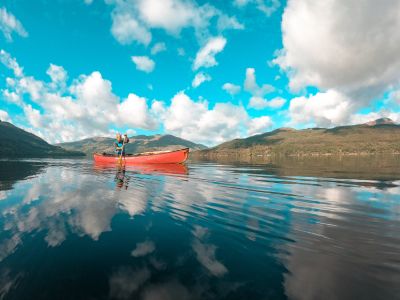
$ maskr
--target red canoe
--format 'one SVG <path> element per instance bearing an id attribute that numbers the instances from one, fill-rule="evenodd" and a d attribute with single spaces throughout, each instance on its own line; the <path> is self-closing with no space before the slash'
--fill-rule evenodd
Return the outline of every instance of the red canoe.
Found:
<path id="1" fill-rule="evenodd" d="M 188 158 L 189 148 L 177 150 L 171 151 L 167 151 L 147 152 L 136 154 L 127 154 L 122 157 L 122 163 L 129 164 L 160 164 L 183 163 Z M 104 154 L 94 153 L 93 157 L 95 162 L 106 163 L 118 163 L 120 158 L 116 155 Z"/>

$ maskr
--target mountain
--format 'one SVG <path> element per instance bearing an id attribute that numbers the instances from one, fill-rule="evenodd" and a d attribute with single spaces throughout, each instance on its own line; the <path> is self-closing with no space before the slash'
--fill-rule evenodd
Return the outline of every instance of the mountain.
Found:
<path id="1" fill-rule="evenodd" d="M 381 119 L 376 119 L 376 120 L 365 123 L 364 125 L 372 126 L 379 125 L 396 125 L 394 121 L 389 118 L 379 118 Z"/>
<path id="2" fill-rule="evenodd" d="M 128 138 L 131 140 L 125 147 L 127 153 L 135 153 L 159 150 L 172 150 L 189 147 L 192 150 L 199 150 L 208 148 L 203 145 L 194 143 L 184 139 L 171 135 L 155 135 L 151 136 L 139 135 Z M 56 144 L 68 150 L 81 151 L 91 156 L 94 152 L 114 152 L 114 144 L 115 140 L 114 138 L 100 137 L 95 137 L 73 142 Z"/>
<path id="3" fill-rule="evenodd" d="M 199 151 L 192 153 L 192 157 L 197 158 L 207 159 L 246 160 L 266 157 L 271 156 L 311 156 L 334 155 L 352 155 L 375 154 L 400 154 L 400 125 L 394 123 L 391 119 L 385 118 L 358 125 L 346 126 L 342 126 L 329 129 L 321 128 L 315 128 L 300 130 L 289 128 L 282 128 L 269 132 L 242 139 L 236 139 L 221 144 L 213 148 Z"/>
<path id="4" fill-rule="evenodd" d="M 0 121 L 0 158 L 35 157 L 59 157 L 78 156 L 82 156 L 85 154 L 77 151 L 68 151 L 58 146 L 51 145 L 39 137 L 15 126 L 11 123 Z"/>

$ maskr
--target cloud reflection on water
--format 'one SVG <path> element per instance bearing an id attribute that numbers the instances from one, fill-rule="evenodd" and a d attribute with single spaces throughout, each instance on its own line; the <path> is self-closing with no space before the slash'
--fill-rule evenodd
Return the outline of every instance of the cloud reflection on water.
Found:
<path id="1" fill-rule="evenodd" d="M 398 281 L 399 262 L 396 254 L 400 253 L 399 242 L 400 181 L 385 182 L 296 177 L 277 177 L 254 168 L 241 168 L 208 165 L 200 166 L 194 165 L 190 174 L 168 175 L 157 173 L 141 173 L 127 171 L 123 176 L 130 176 L 128 188 L 116 188 L 115 169 L 108 169 L 92 171 L 62 166 L 49 166 L 33 178 L 15 183 L 13 189 L 3 193 L 5 198 L 1 201 L 0 224 L 2 231 L 0 247 L 0 263 L 24 246 L 27 236 L 42 238 L 50 248 L 62 247 L 64 242 L 75 237 L 88 238 L 103 245 L 106 238 L 117 237 L 119 220 L 125 215 L 133 226 L 114 240 L 120 247 L 132 242 L 128 250 L 119 254 L 121 262 L 109 272 L 110 297 L 121 299 L 139 296 L 144 299 L 190 299 L 225 295 L 238 289 L 249 291 L 254 299 L 263 294 L 279 295 L 279 288 L 285 289 L 286 295 L 294 299 L 342 298 L 350 300 L 352 296 L 381 295 L 392 296 Z M 190 284 L 178 276 L 188 265 L 194 278 Z M 252 268 L 259 272 L 258 278 L 246 272 Z M 283 277 L 274 284 L 269 276 Z M 362 293 L 361 286 L 371 286 Z M 379 287 L 389 287 L 387 292 Z M 234 254 L 238 259 L 232 260 Z"/>

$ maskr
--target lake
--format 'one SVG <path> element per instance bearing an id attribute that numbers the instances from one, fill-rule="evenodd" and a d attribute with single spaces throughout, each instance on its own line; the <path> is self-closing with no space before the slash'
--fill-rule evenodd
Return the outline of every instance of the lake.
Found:
<path id="1" fill-rule="evenodd" d="M 206 162 L 191 162 L 186 165 L 161 165 L 119 168 L 105 165 L 94 165 L 92 161 L 83 159 L 0 161 L 0 299 L 299 299 L 400 299 L 400 158 L 393 157 L 388 159 L 374 158 L 357 159 L 285 160 L 258 165 Z"/>

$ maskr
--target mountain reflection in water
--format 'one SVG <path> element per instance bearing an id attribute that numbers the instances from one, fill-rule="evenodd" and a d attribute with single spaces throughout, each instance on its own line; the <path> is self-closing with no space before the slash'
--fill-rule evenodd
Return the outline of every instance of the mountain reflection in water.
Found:
<path id="1" fill-rule="evenodd" d="M 348 162 L 293 161 L 268 163 L 263 165 L 232 165 L 217 163 L 192 163 L 187 166 L 121 166 L 97 165 L 85 160 L 46 160 L 0 161 L 0 299 L 239 299 L 394 299 L 400 295 L 400 171 L 398 157 Z"/>

